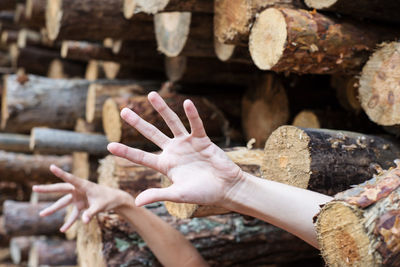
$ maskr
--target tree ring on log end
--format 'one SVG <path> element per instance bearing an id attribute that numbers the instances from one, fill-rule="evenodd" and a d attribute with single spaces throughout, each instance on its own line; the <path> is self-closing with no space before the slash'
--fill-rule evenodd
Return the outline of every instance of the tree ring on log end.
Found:
<path id="1" fill-rule="evenodd" d="M 183 49 L 186 43 L 189 34 L 191 21 L 191 12 L 166 12 L 154 15 L 155 34 L 158 46 L 158 50 L 164 54 L 169 57 L 173 57 L 178 56 Z"/>
<path id="2" fill-rule="evenodd" d="M 375 261 L 371 253 L 369 253 L 369 246 L 371 243 L 363 226 L 361 214 L 354 209 L 347 203 L 339 201 L 335 201 L 325 205 L 317 220 L 316 224 L 317 232 L 319 233 L 318 238 L 321 248 L 322 255 L 324 258 L 328 266 L 375 266 Z"/>
<path id="3" fill-rule="evenodd" d="M 263 70 L 270 70 L 279 60 L 283 54 L 287 37 L 287 26 L 284 15 L 279 10 L 271 8 L 260 13 L 251 31 L 249 38 L 249 51 L 254 62 L 257 67 Z"/>
<path id="4" fill-rule="evenodd" d="M 336 0 L 306 0 L 304 1 L 307 6 L 311 8 L 319 9 L 328 8 L 335 4 L 338 1 Z"/>
<path id="5" fill-rule="evenodd" d="M 139 12 L 143 12 L 149 14 L 155 14 L 164 10 L 170 1 L 171 0 L 160 0 L 156 1 L 142 0 L 136 0 L 136 5 Z"/>
<path id="6" fill-rule="evenodd" d="M 271 134 L 266 143 L 264 151 L 264 161 L 262 165 L 262 173 L 264 178 L 302 188 L 307 188 L 310 178 L 311 155 L 309 149 L 310 138 L 304 130 L 293 126 L 281 126 Z"/>
<path id="7" fill-rule="evenodd" d="M 361 74 L 359 92 L 360 100 L 362 107 L 372 121 L 380 125 L 389 126 L 400 124 L 400 98 L 396 97 L 400 95 L 400 84 L 398 79 L 400 76 L 400 43 L 392 42 L 394 43 L 385 44 L 372 55 L 364 67 Z"/>
<path id="8" fill-rule="evenodd" d="M 52 1 L 47 1 L 46 12 L 46 29 L 50 40 L 55 40 L 57 37 L 59 33 L 60 29 L 60 23 L 63 15 L 62 8 L 62 0 L 50 0 Z"/>
<path id="9" fill-rule="evenodd" d="M 136 7 L 136 1 L 134 0 L 124 0 L 123 5 L 123 13 L 125 18 L 128 19 L 132 18 L 134 16 Z"/>
<path id="10" fill-rule="evenodd" d="M 115 101 L 111 98 L 110 98 L 105 101 L 103 108 L 103 128 L 106 134 L 107 138 L 110 142 L 119 142 L 121 139 L 121 134 L 122 136 L 121 130 L 122 124 L 120 116 L 120 111 Z"/>
<path id="11" fill-rule="evenodd" d="M 217 38 L 215 38 L 214 41 L 214 47 L 215 53 L 218 59 L 222 61 L 227 61 L 231 58 L 233 54 L 235 49 L 235 45 L 228 44 L 224 44 L 220 42 L 219 42 Z"/>
<path id="12" fill-rule="evenodd" d="M 292 125 L 297 127 L 310 128 L 321 128 L 320 122 L 317 116 L 312 111 L 304 110 L 297 114 L 293 121 Z"/>

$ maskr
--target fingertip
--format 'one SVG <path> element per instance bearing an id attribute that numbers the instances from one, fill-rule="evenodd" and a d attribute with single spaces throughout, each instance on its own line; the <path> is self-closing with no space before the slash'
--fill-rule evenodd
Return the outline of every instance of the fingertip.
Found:
<path id="1" fill-rule="evenodd" d="M 148 99 L 150 100 L 154 100 L 158 95 L 158 93 L 154 91 L 151 91 L 148 95 Z"/>
<path id="2" fill-rule="evenodd" d="M 130 109 L 125 107 L 125 108 L 122 109 L 120 113 L 120 115 L 122 118 L 126 118 L 131 111 Z"/>

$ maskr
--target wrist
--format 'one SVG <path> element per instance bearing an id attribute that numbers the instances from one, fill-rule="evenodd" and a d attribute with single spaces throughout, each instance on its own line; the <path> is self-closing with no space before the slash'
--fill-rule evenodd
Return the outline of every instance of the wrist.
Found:
<path id="1" fill-rule="evenodd" d="M 242 194 L 242 192 L 246 192 L 247 189 L 249 185 L 251 175 L 243 171 L 241 171 L 236 179 L 236 182 L 232 185 L 231 186 L 225 195 L 225 197 L 221 206 L 228 210 L 237 211 L 237 207 L 241 202 L 240 198 Z"/>
<path id="2" fill-rule="evenodd" d="M 118 196 L 117 204 L 118 203 L 119 203 L 114 209 L 115 212 L 121 215 L 123 215 L 126 211 L 130 210 L 131 212 L 132 210 L 137 208 L 134 201 L 135 201 L 134 197 L 127 193 L 128 192 L 121 191 L 121 192 Z"/>

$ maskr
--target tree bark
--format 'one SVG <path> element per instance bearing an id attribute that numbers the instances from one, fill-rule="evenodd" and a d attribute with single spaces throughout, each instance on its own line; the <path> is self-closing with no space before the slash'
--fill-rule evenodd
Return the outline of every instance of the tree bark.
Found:
<path id="1" fill-rule="evenodd" d="M 270 7 L 287 6 L 285 7 L 303 8 L 304 6 L 303 2 L 298 0 L 220 0 L 216 0 L 214 3 L 214 35 L 218 41 L 224 44 L 243 44 L 247 45 L 251 28 L 258 14 L 262 11 Z"/>
<path id="2" fill-rule="evenodd" d="M 393 40 L 397 30 L 389 28 L 380 28 L 375 25 L 342 19 L 338 20 L 318 13 L 299 9 L 281 8 L 270 8 L 260 13 L 251 31 L 249 42 L 249 47 L 252 58 L 257 67 L 263 70 L 272 70 L 278 72 L 288 71 L 302 74 L 307 73 L 321 74 L 344 73 L 357 73 L 368 59 L 370 54 L 379 42 L 386 40 Z"/>
<path id="3" fill-rule="evenodd" d="M 43 126 L 61 129 L 72 129 L 77 119 L 84 116 L 87 90 L 89 82 L 85 80 L 76 80 L 50 79 L 32 75 L 9 75 L 5 80 L 2 98 L 2 128 L 10 131 L 24 133 L 29 132 L 31 128 Z"/>
<path id="4" fill-rule="evenodd" d="M 3 45 L 9 45 L 13 43 L 16 43 L 18 38 L 18 31 L 16 30 L 3 30 L 1 34 L 1 41 Z"/>
<path id="5" fill-rule="evenodd" d="M 135 96 L 131 97 L 116 97 L 108 99 L 103 106 L 103 127 L 107 137 L 110 142 L 121 142 L 125 144 L 131 144 L 137 142 L 142 142 L 146 140 L 139 132 L 122 120 L 120 116 L 120 111 L 126 107 L 131 109 L 141 116 L 145 120 L 152 124 L 166 134 L 170 135 L 169 129 L 159 114 L 153 109 L 146 96 Z M 196 96 L 190 96 L 170 93 L 162 96 L 171 109 L 176 112 L 178 116 L 186 127 L 190 126 L 182 106 L 185 99 L 190 98 L 195 104 L 199 113 L 205 118 L 209 118 L 204 123 L 205 129 L 210 137 L 223 137 L 229 128 L 229 124 L 219 109 L 204 97 Z"/>
<path id="6" fill-rule="evenodd" d="M 10 152 L 16 152 L 31 153 L 31 151 L 29 147 L 29 136 L 27 135 L 13 134 L 4 133 L 0 133 L 0 150 L 4 150 Z"/>
<path id="7" fill-rule="evenodd" d="M 164 207 L 158 203 L 148 207 L 148 208 L 186 236 L 199 251 L 211 266 L 228 266 L 244 264 L 257 266 L 269 263 L 288 262 L 298 259 L 315 257 L 317 251 L 295 237 L 284 231 L 259 220 L 252 219 L 248 220 L 241 216 L 236 214 L 223 215 L 191 220 L 179 220 L 168 215 Z M 130 266 L 161 266 L 144 242 L 128 224 L 119 219 L 115 214 L 103 213 L 92 220 L 90 224 L 80 228 L 77 243 L 79 263 L 83 266 L 119 266 L 123 264 Z M 267 233 L 268 239 L 264 238 Z"/>
<path id="8" fill-rule="evenodd" d="M 245 171 L 257 177 L 262 177 L 261 170 L 261 166 L 263 158 L 263 151 L 258 149 L 254 150 L 250 150 L 246 148 L 240 147 L 234 147 L 236 148 L 225 149 L 227 156 L 238 165 Z M 209 206 L 193 204 L 183 203 L 177 203 L 173 202 L 165 201 L 165 206 L 169 213 L 174 216 L 178 218 L 185 219 L 196 217 L 203 217 L 212 215 L 216 215 L 228 213 L 231 211 L 215 206 Z M 172 184 L 170 180 L 166 177 L 162 176 L 162 187 L 167 187 Z"/>
<path id="9" fill-rule="evenodd" d="M 161 188 L 161 180 L 162 174 L 150 168 L 135 164 L 125 159 L 110 155 L 108 156 L 100 162 L 100 166 L 98 170 L 99 175 L 98 182 L 100 184 L 123 190 L 136 197 L 141 192 L 149 188 Z"/>
<path id="10" fill-rule="evenodd" d="M 397 266 L 400 259 L 400 249 L 398 245 L 399 237 L 400 212 L 399 207 L 400 191 L 399 187 L 400 175 L 399 165 L 395 168 L 387 171 L 383 171 L 379 174 L 374 176 L 371 180 L 336 195 L 334 200 L 324 205 L 322 209 L 315 219 L 315 223 L 322 254 L 328 266 Z"/>
<path id="11" fill-rule="evenodd" d="M 4 225 L 4 216 L 0 216 L 0 245 L 3 246 L 7 246 L 8 242 L 9 244 L 9 239 L 10 239 L 8 235 L 5 230 Z"/>
<path id="12" fill-rule="evenodd" d="M 17 0 L 1 0 L 0 3 L 0 10 L 14 10 L 17 2 Z"/>
<path id="13" fill-rule="evenodd" d="M 152 20 L 152 16 L 138 15 L 131 20 L 126 20 L 121 12 L 123 0 L 102 0 L 101 2 L 93 0 L 87 0 L 83 1 L 77 0 L 69 1 L 55 0 L 53 1 L 48 1 L 46 10 L 46 27 L 50 40 L 102 40 L 106 38 L 142 40 L 154 40 L 154 33 Z M 82 31 L 82 25 L 85 25 L 85 31 Z"/>
<path id="14" fill-rule="evenodd" d="M 45 217 L 40 217 L 39 212 L 45 208 L 52 204 L 52 202 L 44 202 L 36 204 L 32 204 L 25 202 L 17 202 L 9 200 L 4 203 L 3 212 L 6 233 L 12 236 L 46 235 L 53 235 L 59 233 L 59 229 L 62 225 L 64 221 L 65 209 L 58 211 L 52 215 Z"/>
<path id="15" fill-rule="evenodd" d="M 28 266 L 32 267 L 47 266 L 72 266 L 77 265 L 76 242 L 74 241 L 67 241 L 59 239 L 39 239 L 34 242 L 29 252 Z"/>
<path id="16" fill-rule="evenodd" d="M 298 187 L 307 189 L 329 195 L 348 189 L 352 185 L 363 182 L 380 168 L 388 168 L 393 166 L 393 160 L 400 157 L 400 150 L 399 143 L 391 139 L 351 132 L 320 129 L 309 129 L 290 126 L 282 126 L 273 133 L 268 140 L 265 147 L 265 155 L 263 165 L 263 173 L 266 178 Z"/>
<path id="17" fill-rule="evenodd" d="M 396 42 L 384 44 L 379 49 L 375 51 L 363 68 L 360 79 L 359 95 L 362 108 L 373 122 L 385 126 L 394 126 L 400 124 L 400 108 L 398 95 L 400 94 L 400 84 L 398 83 L 398 79 L 400 72 L 398 67 L 400 64 L 400 43 Z"/>
<path id="18" fill-rule="evenodd" d="M 24 48 L 28 46 L 30 47 L 39 46 L 43 44 L 44 43 L 42 39 L 42 34 L 36 31 L 31 30 L 24 28 L 22 28 L 18 33 L 18 38 L 17 42 L 18 48 Z"/>
<path id="19" fill-rule="evenodd" d="M 77 151 L 86 152 L 90 154 L 100 156 L 108 154 L 107 147 L 108 143 L 107 139 L 104 135 L 98 134 L 84 133 L 80 133 L 72 131 L 44 128 L 37 128 L 32 129 L 30 142 L 30 146 L 31 150 L 43 150 L 50 151 L 54 154 L 68 154 Z"/>
<path id="20" fill-rule="evenodd" d="M 400 10 L 400 2 L 393 0 L 388 0 L 384 1 L 376 0 L 366 2 L 360 1 L 333 0 L 329 1 L 309 0 L 305 0 L 305 4 L 311 8 L 313 8 L 324 11 L 328 11 L 340 13 L 361 18 L 368 18 L 390 22 L 400 23 L 400 19 L 396 10 Z"/>
<path id="21" fill-rule="evenodd" d="M 263 148 L 267 139 L 274 130 L 288 121 L 290 113 L 289 112 L 289 105 L 285 89 L 282 83 L 278 77 L 272 73 L 268 74 L 265 74 L 258 77 L 254 84 L 248 88 L 247 92 L 243 98 L 242 103 L 242 118 L 243 130 L 248 141 L 254 138 L 255 140 L 254 145 L 258 148 Z"/>
<path id="22" fill-rule="evenodd" d="M 106 78 L 111 80 L 118 79 L 125 79 L 158 80 L 165 80 L 165 75 L 163 72 L 163 58 L 159 55 L 153 58 L 139 59 L 127 65 L 112 61 L 103 62 L 102 67 Z"/>
<path id="23" fill-rule="evenodd" d="M 44 28 L 46 25 L 45 15 L 46 11 L 46 5 L 47 1 L 45 0 L 26 0 L 25 13 L 25 17 L 27 18 L 29 25 L 31 25 L 38 28 Z"/>
<path id="24" fill-rule="evenodd" d="M 201 1 L 193 0 L 184 1 L 174 0 L 124 0 L 124 4 L 123 8 L 124 16 L 128 19 L 132 18 L 135 13 L 140 13 L 155 14 L 161 12 L 167 12 L 176 11 L 183 12 L 183 11 L 199 13 L 213 13 L 213 1 L 207 0 L 199 0 Z"/>
<path id="25" fill-rule="evenodd" d="M 151 82 L 150 82 L 124 83 L 120 85 L 109 85 L 98 83 L 94 83 L 89 86 L 87 97 L 86 108 L 86 118 L 87 122 L 95 124 L 101 124 L 102 118 L 102 110 L 104 103 L 107 99 L 111 97 L 126 96 L 141 95 L 145 95 L 151 91 L 156 91 L 160 89 L 162 83 L 156 82 Z"/>
<path id="26" fill-rule="evenodd" d="M 24 183 L 32 182 L 39 183 L 45 183 L 59 181 L 50 171 L 49 168 L 52 163 L 67 171 L 71 171 L 72 160 L 70 156 L 58 156 L 30 155 L 1 151 L 0 152 L 0 168 L 2 175 L 2 181 L 8 181 Z"/>

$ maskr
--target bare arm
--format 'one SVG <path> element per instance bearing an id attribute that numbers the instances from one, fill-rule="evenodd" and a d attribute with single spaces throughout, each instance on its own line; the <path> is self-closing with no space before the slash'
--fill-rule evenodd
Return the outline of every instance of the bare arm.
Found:
<path id="1" fill-rule="evenodd" d="M 58 184 L 33 186 L 33 191 L 47 193 L 60 192 L 67 194 L 51 206 L 47 208 L 40 213 L 41 216 L 47 216 L 68 205 L 73 205 L 73 210 L 69 218 L 60 230 L 64 232 L 76 221 L 82 210 L 82 220 L 87 224 L 93 216 L 102 211 L 113 210 L 126 219 L 135 229 L 147 244 L 161 263 L 165 266 L 208 266 L 196 249 L 192 245 L 182 234 L 157 216 L 146 209 L 135 205 L 133 197 L 125 192 L 96 184 L 76 177 L 54 166 L 51 166 L 51 171 L 66 182 Z"/>
<path id="2" fill-rule="evenodd" d="M 124 120 L 163 150 L 162 154 L 156 155 L 115 143 L 109 144 L 108 148 L 113 154 L 154 169 L 166 175 L 173 183 L 170 187 L 161 189 L 152 188 L 141 193 L 135 201 L 138 206 L 162 200 L 209 205 L 216 205 L 256 217 L 284 229 L 301 238 L 312 245 L 318 247 L 317 241 L 312 219 L 319 210 L 319 205 L 329 201 L 330 197 L 309 191 L 265 180 L 259 179 L 244 172 L 226 156 L 222 150 L 210 141 L 205 132 L 203 124 L 193 103 L 189 100 L 184 101 L 184 108 L 192 129 L 189 133 L 175 113 L 171 110 L 157 93 L 151 92 L 148 97 L 151 104 L 158 111 L 172 131 L 174 138 L 169 138 L 152 125 L 141 119 L 139 115 L 128 109 L 122 110 L 121 115 Z"/>

